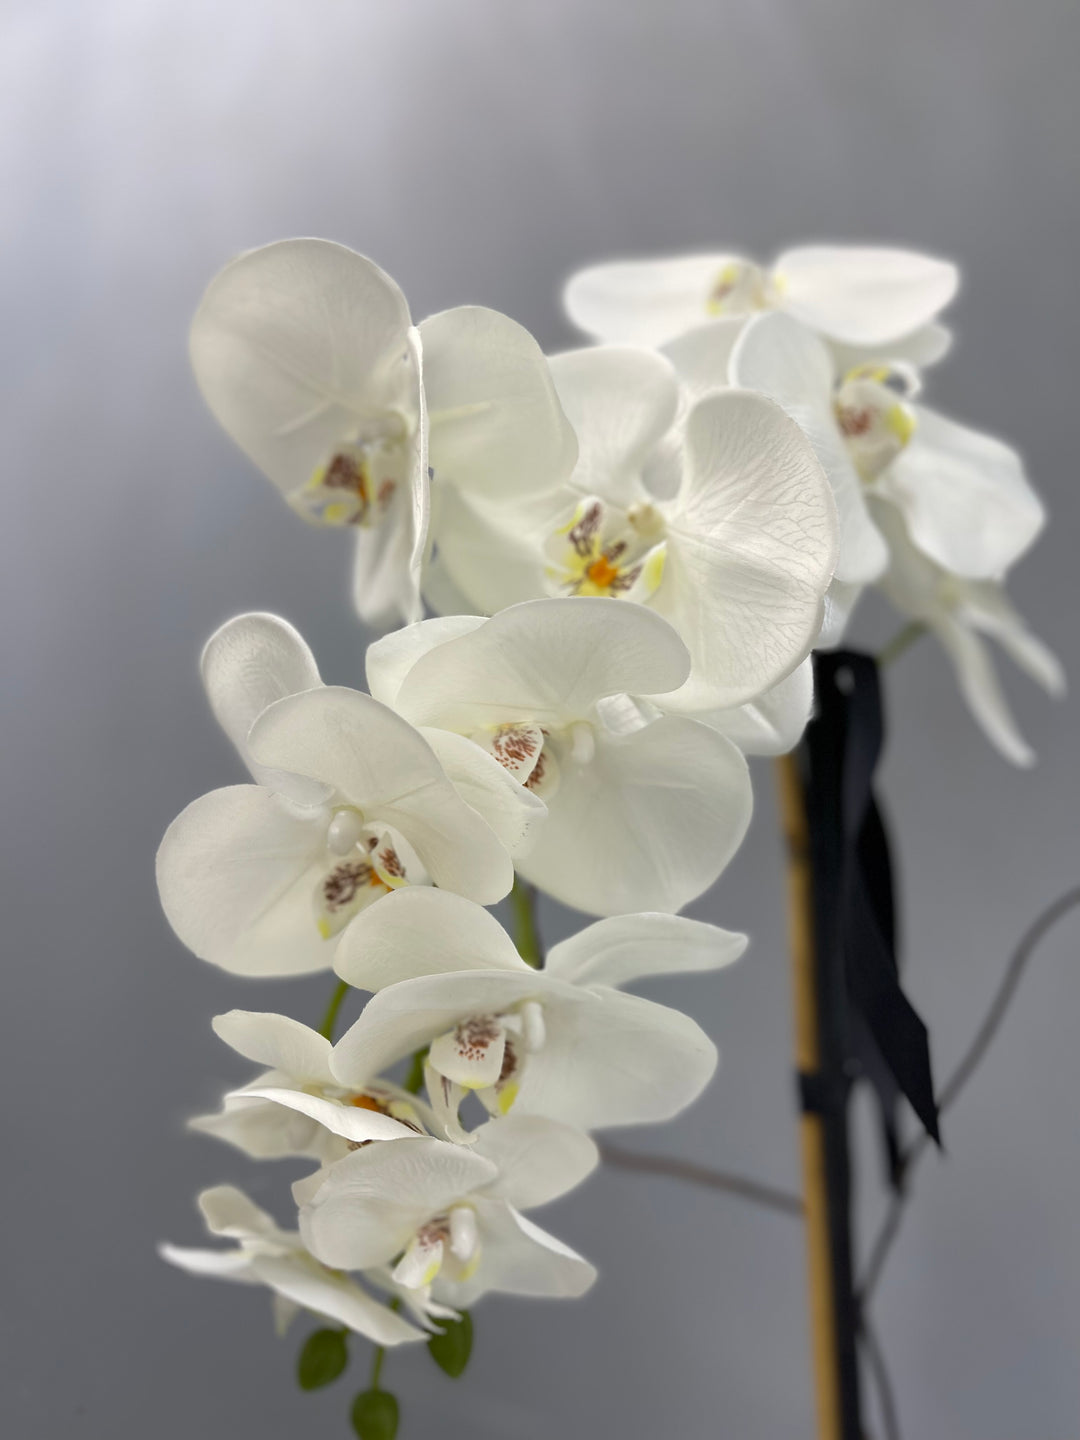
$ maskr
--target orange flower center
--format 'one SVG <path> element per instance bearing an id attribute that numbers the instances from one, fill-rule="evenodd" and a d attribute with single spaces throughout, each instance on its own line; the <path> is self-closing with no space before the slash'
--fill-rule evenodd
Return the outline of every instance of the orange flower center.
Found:
<path id="1" fill-rule="evenodd" d="M 602 555 L 587 566 L 586 573 L 588 580 L 599 588 L 608 588 L 618 577 L 618 569 L 610 563 L 606 555 Z"/>

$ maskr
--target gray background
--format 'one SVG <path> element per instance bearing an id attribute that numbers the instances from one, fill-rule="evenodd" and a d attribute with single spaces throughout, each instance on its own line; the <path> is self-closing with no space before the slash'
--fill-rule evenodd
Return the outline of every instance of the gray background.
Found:
<path id="1" fill-rule="evenodd" d="M 199 1240 L 192 1196 L 204 1184 L 247 1176 L 241 1156 L 182 1132 L 182 1119 L 246 1071 L 209 1035 L 208 1016 L 237 1004 L 319 1015 L 327 982 L 242 984 L 189 957 L 161 921 L 152 884 L 152 853 L 165 823 L 194 795 L 240 776 L 196 683 L 196 653 L 213 626 L 243 608 L 277 609 L 311 637 L 329 680 L 357 681 L 363 646 L 347 607 L 346 545 L 302 527 L 212 425 L 186 372 L 185 327 L 204 283 L 235 250 L 294 233 L 329 235 L 369 253 L 400 279 L 417 315 L 469 300 L 508 310 L 551 348 L 571 341 L 555 300 L 564 273 L 604 254 L 735 244 L 766 254 L 801 238 L 906 242 L 960 258 L 966 271 L 956 356 L 932 381 L 935 402 L 1021 446 L 1054 519 L 1014 594 L 1077 676 L 1078 18 L 1073 0 L 706 0 L 94 0 L 6 0 L 0 37 L 4 708 L 4 1088 L 6 1197 L 2 1408 L 11 1437 L 343 1437 L 349 1387 L 303 1397 L 289 1375 L 296 1341 L 275 1345 L 262 1296 L 172 1273 L 153 1257 L 157 1239 Z M 601 1284 L 580 1304 L 486 1303 L 470 1378 L 455 1387 L 418 1352 L 391 1356 L 386 1378 L 407 1400 L 405 1435 L 807 1438 L 812 1432 L 798 1223 L 670 1181 L 603 1173 L 545 1220 L 600 1264 Z M 948 1159 L 928 1163 L 877 1309 L 910 1438 L 1073 1440 L 1080 1434 L 1080 1253 L 1076 1223 L 1079 982 L 1074 924 L 1048 942 L 978 1083 L 948 1119 Z M 943 658 L 927 643 L 888 678 L 893 730 L 884 783 L 902 850 L 911 987 L 945 1069 L 968 1040 L 1014 940 L 1037 909 L 1077 877 L 1075 709 L 1010 685 L 1041 765 L 1017 774 L 986 747 L 961 708 Z M 682 1122 L 628 1141 L 797 1185 L 780 860 L 769 771 L 762 769 L 751 839 L 700 913 L 754 932 L 753 949 L 734 974 L 654 985 L 652 994 L 695 1011 L 725 1052 L 720 1079 Z M 863 1232 L 882 1204 L 867 1144 Z M 288 1166 L 253 1176 L 260 1199 L 281 1195 Z M 880 639 L 891 623 L 868 611 L 861 634 Z"/>

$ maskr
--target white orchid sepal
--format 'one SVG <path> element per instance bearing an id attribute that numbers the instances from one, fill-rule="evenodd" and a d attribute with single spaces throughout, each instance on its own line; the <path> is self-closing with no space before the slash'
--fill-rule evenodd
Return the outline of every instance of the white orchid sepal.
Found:
<path id="1" fill-rule="evenodd" d="M 358 1282 L 319 1261 L 305 1246 L 299 1234 L 281 1230 L 273 1219 L 233 1186 L 219 1186 L 202 1192 L 197 1200 L 211 1234 L 236 1241 L 235 1248 L 227 1250 L 200 1249 L 164 1244 L 158 1250 L 164 1259 L 192 1274 L 268 1286 L 275 1296 L 279 1330 L 301 1308 L 332 1324 L 342 1325 L 378 1345 L 390 1346 L 426 1339 L 426 1334 L 366 1292 Z"/>

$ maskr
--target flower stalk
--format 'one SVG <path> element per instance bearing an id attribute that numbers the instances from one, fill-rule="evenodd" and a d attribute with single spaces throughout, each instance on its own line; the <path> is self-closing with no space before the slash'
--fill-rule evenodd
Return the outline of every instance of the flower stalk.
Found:
<path id="1" fill-rule="evenodd" d="M 514 922 L 514 938 L 519 954 L 532 968 L 542 968 L 544 960 L 536 914 L 536 887 L 522 880 L 520 876 L 516 876 L 510 898 Z"/>

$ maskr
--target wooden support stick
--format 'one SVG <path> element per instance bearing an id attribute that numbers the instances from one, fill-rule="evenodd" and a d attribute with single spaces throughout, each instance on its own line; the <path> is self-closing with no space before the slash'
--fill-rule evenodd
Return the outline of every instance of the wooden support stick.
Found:
<path id="1" fill-rule="evenodd" d="M 821 1115 L 803 1112 L 799 1120 L 804 1193 L 810 1322 L 818 1440 L 843 1440 L 837 1325 L 837 1309 L 830 1250 L 829 1207 L 825 1163 L 825 1131 Z M 814 937 L 813 879 L 803 781 L 796 755 L 788 754 L 778 759 L 777 776 L 781 812 L 787 844 L 789 928 L 792 965 L 796 1068 L 800 1075 L 817 1075 L 821 1065 Z"/>

